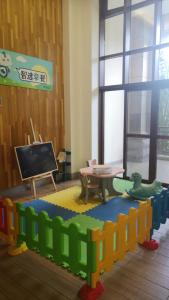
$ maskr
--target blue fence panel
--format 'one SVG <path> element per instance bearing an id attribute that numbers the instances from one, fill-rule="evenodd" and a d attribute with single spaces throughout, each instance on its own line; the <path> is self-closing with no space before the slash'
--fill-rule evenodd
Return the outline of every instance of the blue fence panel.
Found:
<path id="1" fill-rule="evenodd" d="M 169 219 L 169 188 L 167 189 L 163 189 L 162 192 L 151 198 L 151 203 L 153 211 L 152 229 L 152 233 L 153 233 L 153 229 L 159 230 L 161 224 L 165 224 L 167 219 L 168 217 Z"/>

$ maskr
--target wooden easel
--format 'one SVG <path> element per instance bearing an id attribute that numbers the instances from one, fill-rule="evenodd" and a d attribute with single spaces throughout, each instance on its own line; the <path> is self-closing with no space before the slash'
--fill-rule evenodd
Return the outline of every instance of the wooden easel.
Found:
<path id="1" fill-rule="evenodd" d="M 53 177 L 52 172 L 48 172 L 42 175 L 38 175 L 34 176 L 30 179 L 32 188 L 33 188 L 33 194 L 35 199 L 37 195 L 36 189 L 36 185 L 35 182 L 38 180 L 40 180 L 50 177 L 52 181 L 54 188 L 55 191 L 56 189 L 56 185 Z M 33 125 L 32 119 L 30 118 L 31 127 L 33 136 L 33 144 L 43 143 L 41 135 L 39 133 L 39 140 L 36 139 L 36 136 L 35 131 Z M 28 135 L 28 144 L 31 145 L 30 135 Z"/>
<path id="2" fill-rule="evenodd" d="M 55 191 L 56 189 L 56 185 L 53 177 L 52 172 L 48 172 L 50 173 L 47 173 L 43 175 L 38 175 L 31 178 L 32 185 L 33 189 L 33 193 L 35 200 L 37 195 L 35 182 L 38 180 L 40 180 L 50 177 L 52 181 L 54 188 Z"/>

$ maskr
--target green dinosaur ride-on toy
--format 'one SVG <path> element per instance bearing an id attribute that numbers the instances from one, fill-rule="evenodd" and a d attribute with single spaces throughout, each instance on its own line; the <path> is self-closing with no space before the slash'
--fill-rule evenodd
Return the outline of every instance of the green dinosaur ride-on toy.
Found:
<path id="1" fill-rule="evenodd" d="M 139 173 L 135 172 L 136 173 L 132 173 L 131 178 L 131 179 L 134 183 L 133 188 L 126 192 L 130 195 L 130 196 L 136 199 L 141 200 L 145 200 L 150 197 L 153 196 L 154 196 L 162 191 L 162 188 L 161 183 L 155 180 L 150 184 L 144 184 L 140 181 L 142 181 L 142 177 Z"/>

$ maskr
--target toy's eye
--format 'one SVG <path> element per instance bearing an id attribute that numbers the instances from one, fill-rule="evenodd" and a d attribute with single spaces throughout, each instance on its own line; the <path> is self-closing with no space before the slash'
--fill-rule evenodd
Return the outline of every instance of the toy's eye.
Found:
<path id="1" fill-rule="evenodd" d="M 5 61 L 5 59 L 2 60 Z"/>

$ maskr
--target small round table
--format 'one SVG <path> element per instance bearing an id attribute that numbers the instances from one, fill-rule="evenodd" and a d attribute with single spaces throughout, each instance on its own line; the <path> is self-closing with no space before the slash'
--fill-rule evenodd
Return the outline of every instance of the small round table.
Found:
<path id="1" fill-rule="evenodd" d="M 87 168 L 83 168 L 80 170 L 82 175 L 84 174 L 86 176 L 90 176 L 94 178 L 95 178 L 101 189 L 102 193 L 103 202 L 106 202 L 106 189 L 108 192 L 109 196 L 117 195 L 122 194 L 120 193 L 114 189 L 112 179 L 119 174 L 124 173 L 124 169 L 122 168 L 111 168 L 111 173 L 102 173 L 100 172 L 99 174 L 94 172 L 94 168 L 92 167 L 85 167 Z M 82 190 L 81 195 L 82 197 L 85 193 L 82 186 Z M 106 165 L 101 165 L 97 165 L 99 169 L 99 166 L 103 168 L 104 171 L 104 166 L 106 167 Z"/>

